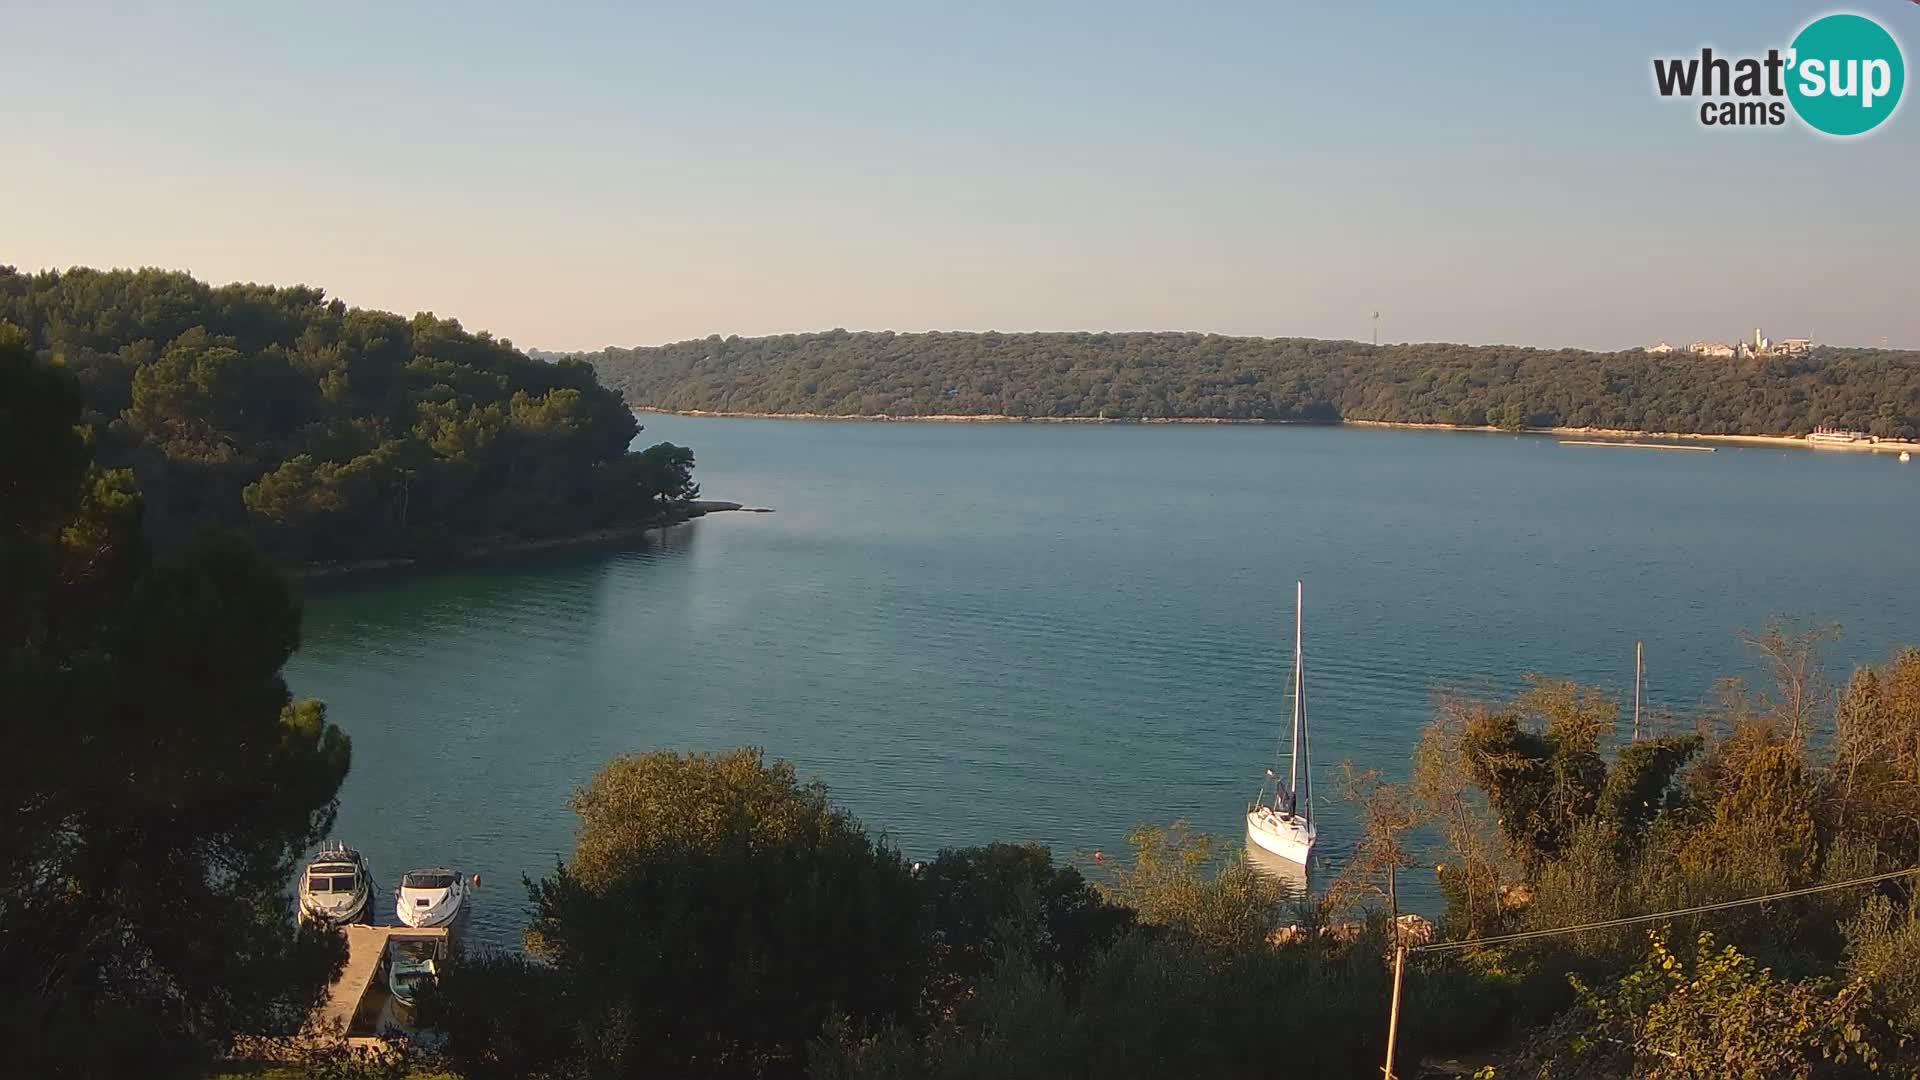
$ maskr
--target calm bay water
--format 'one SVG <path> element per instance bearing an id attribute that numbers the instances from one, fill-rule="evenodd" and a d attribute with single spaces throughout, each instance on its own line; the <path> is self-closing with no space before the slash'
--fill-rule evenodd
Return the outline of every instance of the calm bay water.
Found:
<path id="1" fill-rule="evenodd" d="M 1355 835 L 1329 775 L 1344 758 L 1400 777 L 1439 688 L 1510 690 L 1530 670 L 1616 687 L 1630 708 L 1634 640 L 1646 641 L 1648 704 L 1681 715 L 1708 699 L 1715 675 L 1749 670 L 1737 633 L 1780 611 L 1844 624 L 1835 670 L 1920 640 L 1920 468 L 1884 456 L 1730 447 L 1706 454 L 1560 446 L 1550 438 L 1438 432 L 1277 427 L 887 424 L 652 417 L 641 440 L 692 445 L 706 495 L 776 508 L 776 514 L 717 514 L 630 549 L 552 554 L 443 574 L 375 577 L 309 591 L 303 648 L 288 670 L 295 693 L 322 698 L 355 743 L 337 833 L 366 850 L 384 889 L 409 867 L 445 863 L 485 876 L 471 927 L 483 941 L 511 943 L 525 917 L 519 875 L 545 873 L 572 844 L 567 796 L 610 756 L 629 751 L 761 746 L 827 782 L 839 801 L 914 857 L 995 838 L 1043 841 L 1062 853 L 1119 848 L 1129 826 L 1183 817 L 1238 847 L 1245 804 L 1273 756 L 1286 711 L 1294 578 L 1306 580 L 1308 671 L 1327 865 L 1336 866 Z"/>

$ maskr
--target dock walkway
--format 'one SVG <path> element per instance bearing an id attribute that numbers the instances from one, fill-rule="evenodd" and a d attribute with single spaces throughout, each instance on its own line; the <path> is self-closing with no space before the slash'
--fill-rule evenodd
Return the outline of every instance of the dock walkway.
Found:
<path id="1" fill-rule="evenodd" d="M 318 1032 L 339 1032 L 350 1037 L 377 1034 L 378 1022 L 384 1012 L 385 988 L 380 978 L 385 969 L 384 961 L 389 941 L 396 937 L 414 939 L 439 938 L 444 952 L 449 928 L 422 928 L 351 925 L 344 928 L 349 948 L 349 956 L 341 975 L 330 987 L 326 999 L 314 1014 L 309 1027 Z"/>
<path id="2" fill-rule="evenodd" d="M 300 1032 L 291 1036 L 243 1035 L 236 1038 L 227 1055 L 234 1061 L 301 1061 L 314 1051 L 338 1048 L 378 1051 L 389 1046 L 388 1036 L 396 1032 L 413 1038 L 410 1012 L 401 1008 L 390 995 L 385 981 L 387 944 L 396 938 L 437 941 L 440 959 L 445 960 L 451 943 L 450 928 L 350 925 L 343 928 L 350 953 L 339 977 L 330 985 L 323 1001 L 310 1015 Z"/>

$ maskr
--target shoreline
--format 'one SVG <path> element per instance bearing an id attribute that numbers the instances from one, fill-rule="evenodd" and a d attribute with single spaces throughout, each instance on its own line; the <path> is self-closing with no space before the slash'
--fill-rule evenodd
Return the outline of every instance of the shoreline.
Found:
<path id="1" fill-rule="evenodd" d="M 1437 423 L 1353 420 L 1343 420 L 1337 426 L 1354 426 L 1459 431 L 1504 434 L 1533 434 L 1560 437 L 1581 437 L 1608 440 L 1659 439 L 1677 442 L 1701 441 L 1754 446 L 1771 446 L 1819 450 L 1895 453 L 1920 450 L 1920 441 L 1882 440 L 1878 442 L 1841 443 L 1813 443 L 1806 436 L 1670 432 L 1588 427 L 1564 427 L 1504 429 L 1489 425 L 1474 426 Z"/>
<path id="2" fill-rule="evenodd" d="M 793 412 L 779 413 L 671 409 L 635 406 L 634 413 L 691 417 L 826 421 L 923 423 L 1172 425 L 1177 424 L 1267 426 L 1365 427 L 1523 435 L 1575 436 L 1609 440 L 1642 439 L 1719 442 L 1740 445 L 1792 447 L 1815 450 L 1894 453 L 1920 451 L 1920 441 L 1883 440 L 1874 442 L 1828 444 L 1809 442 L 1806 436 L 1669 432 L 1626 429 L 1557 426 L 1509 429 L 1488 425 L 1463 425 L 1434 422 L 1363 420 L 1312 421 L 1195 417 L 1146 418 L 1132 419 L 1093 417 L 1022 417 L 999 414 L 856 415 Z"/>
<path id="3" fill-rule="evenodd" d="M 1179 424 L 1274 426 L 1280 425 L 1339 426 L 1335 422 L 1193 417 L 1163 418 L 1047 417 L 1025 417 L 1002 414 L 919 414 L 911 415 L 875 414 L 779 413 L 672 409 L 632 406 L 633 413 L 690 417 L 865 422 L 1021 424 L 1031 423 L 1138 425 Z"/>
<path id="4" fill-rule="evenodd" d="M 403 556 L 299 564 L 281 567 L 282 573 L 292 581 L 326 580 L 382 571 L 442 568 L 501 557 L 559 549 L 626 542 L 638 539 L 648 532 L 676 527 L 712 513 L 733 511 L 754 512 L 742 504 L 717 500 L 695 500 L 680 511 L 664 514 L 644 522 L 606 527 L 553 536 L 526 538 L 497 537 L 477 542 L 449 558 L 426 558 Z"/>

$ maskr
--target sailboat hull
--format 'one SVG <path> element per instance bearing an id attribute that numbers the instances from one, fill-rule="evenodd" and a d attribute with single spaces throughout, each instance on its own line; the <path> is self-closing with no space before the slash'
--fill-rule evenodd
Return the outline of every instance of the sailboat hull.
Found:
<path id="1" fill-rule="evenodd" d="M 1247 814 L 1247 836 L 1249 841 L 1264 850 L 1283 859 L 1306 866 L 1317 835 L 1313 822 L 1298 817 L 1280 813 L 1269 807 L 1258 807 Z"/>

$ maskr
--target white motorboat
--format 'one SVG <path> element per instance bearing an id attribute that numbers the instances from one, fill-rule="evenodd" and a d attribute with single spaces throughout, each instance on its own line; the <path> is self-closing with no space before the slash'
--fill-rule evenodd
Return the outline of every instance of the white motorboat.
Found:
<path id="1" fill-rule="evenodd" d="M 1294 656 L 1292 734 L 1289 773 L 1283 786 L 1282 778 L 1269 767 L 1260 791 L 1247 813 L 1247 841 L 1268 852 L 1304 867 L 1307 863 L 1317 835 L 1313 814 L 1309 744 L 1304 691 L 1303 634 L 1303 584 L 1296 582 L 1296 634 Z"/>
<path id="2" fill-rule="evenodd" d="M 400 924 L 411 927 L 436 927 L 449 925 L 461 914 L 467 891 L 466 883 L 458 872 L 445 868 L 414 869 L 403 875 L 396 893 L 396 917 Z"/>
<path id="3" fill-rule="evenodd" d="M 389 936 L 387 949 L 388 988 L 393 999 L 404 1007 L 413 1007 L 419 988 L 436 982 L 446 955 L 446 937 L 409 936 L 403 931 Z"/>
<path id="4" fill-rule="evenodd" d="M 301 876 L 298 891 L 300 916 L 304 919 L 325 925 L 338 926 L 360 921 L 371 913 L 372 880 L 363 856 L 356 850 L 335 840 L 316 852 Z"/>

